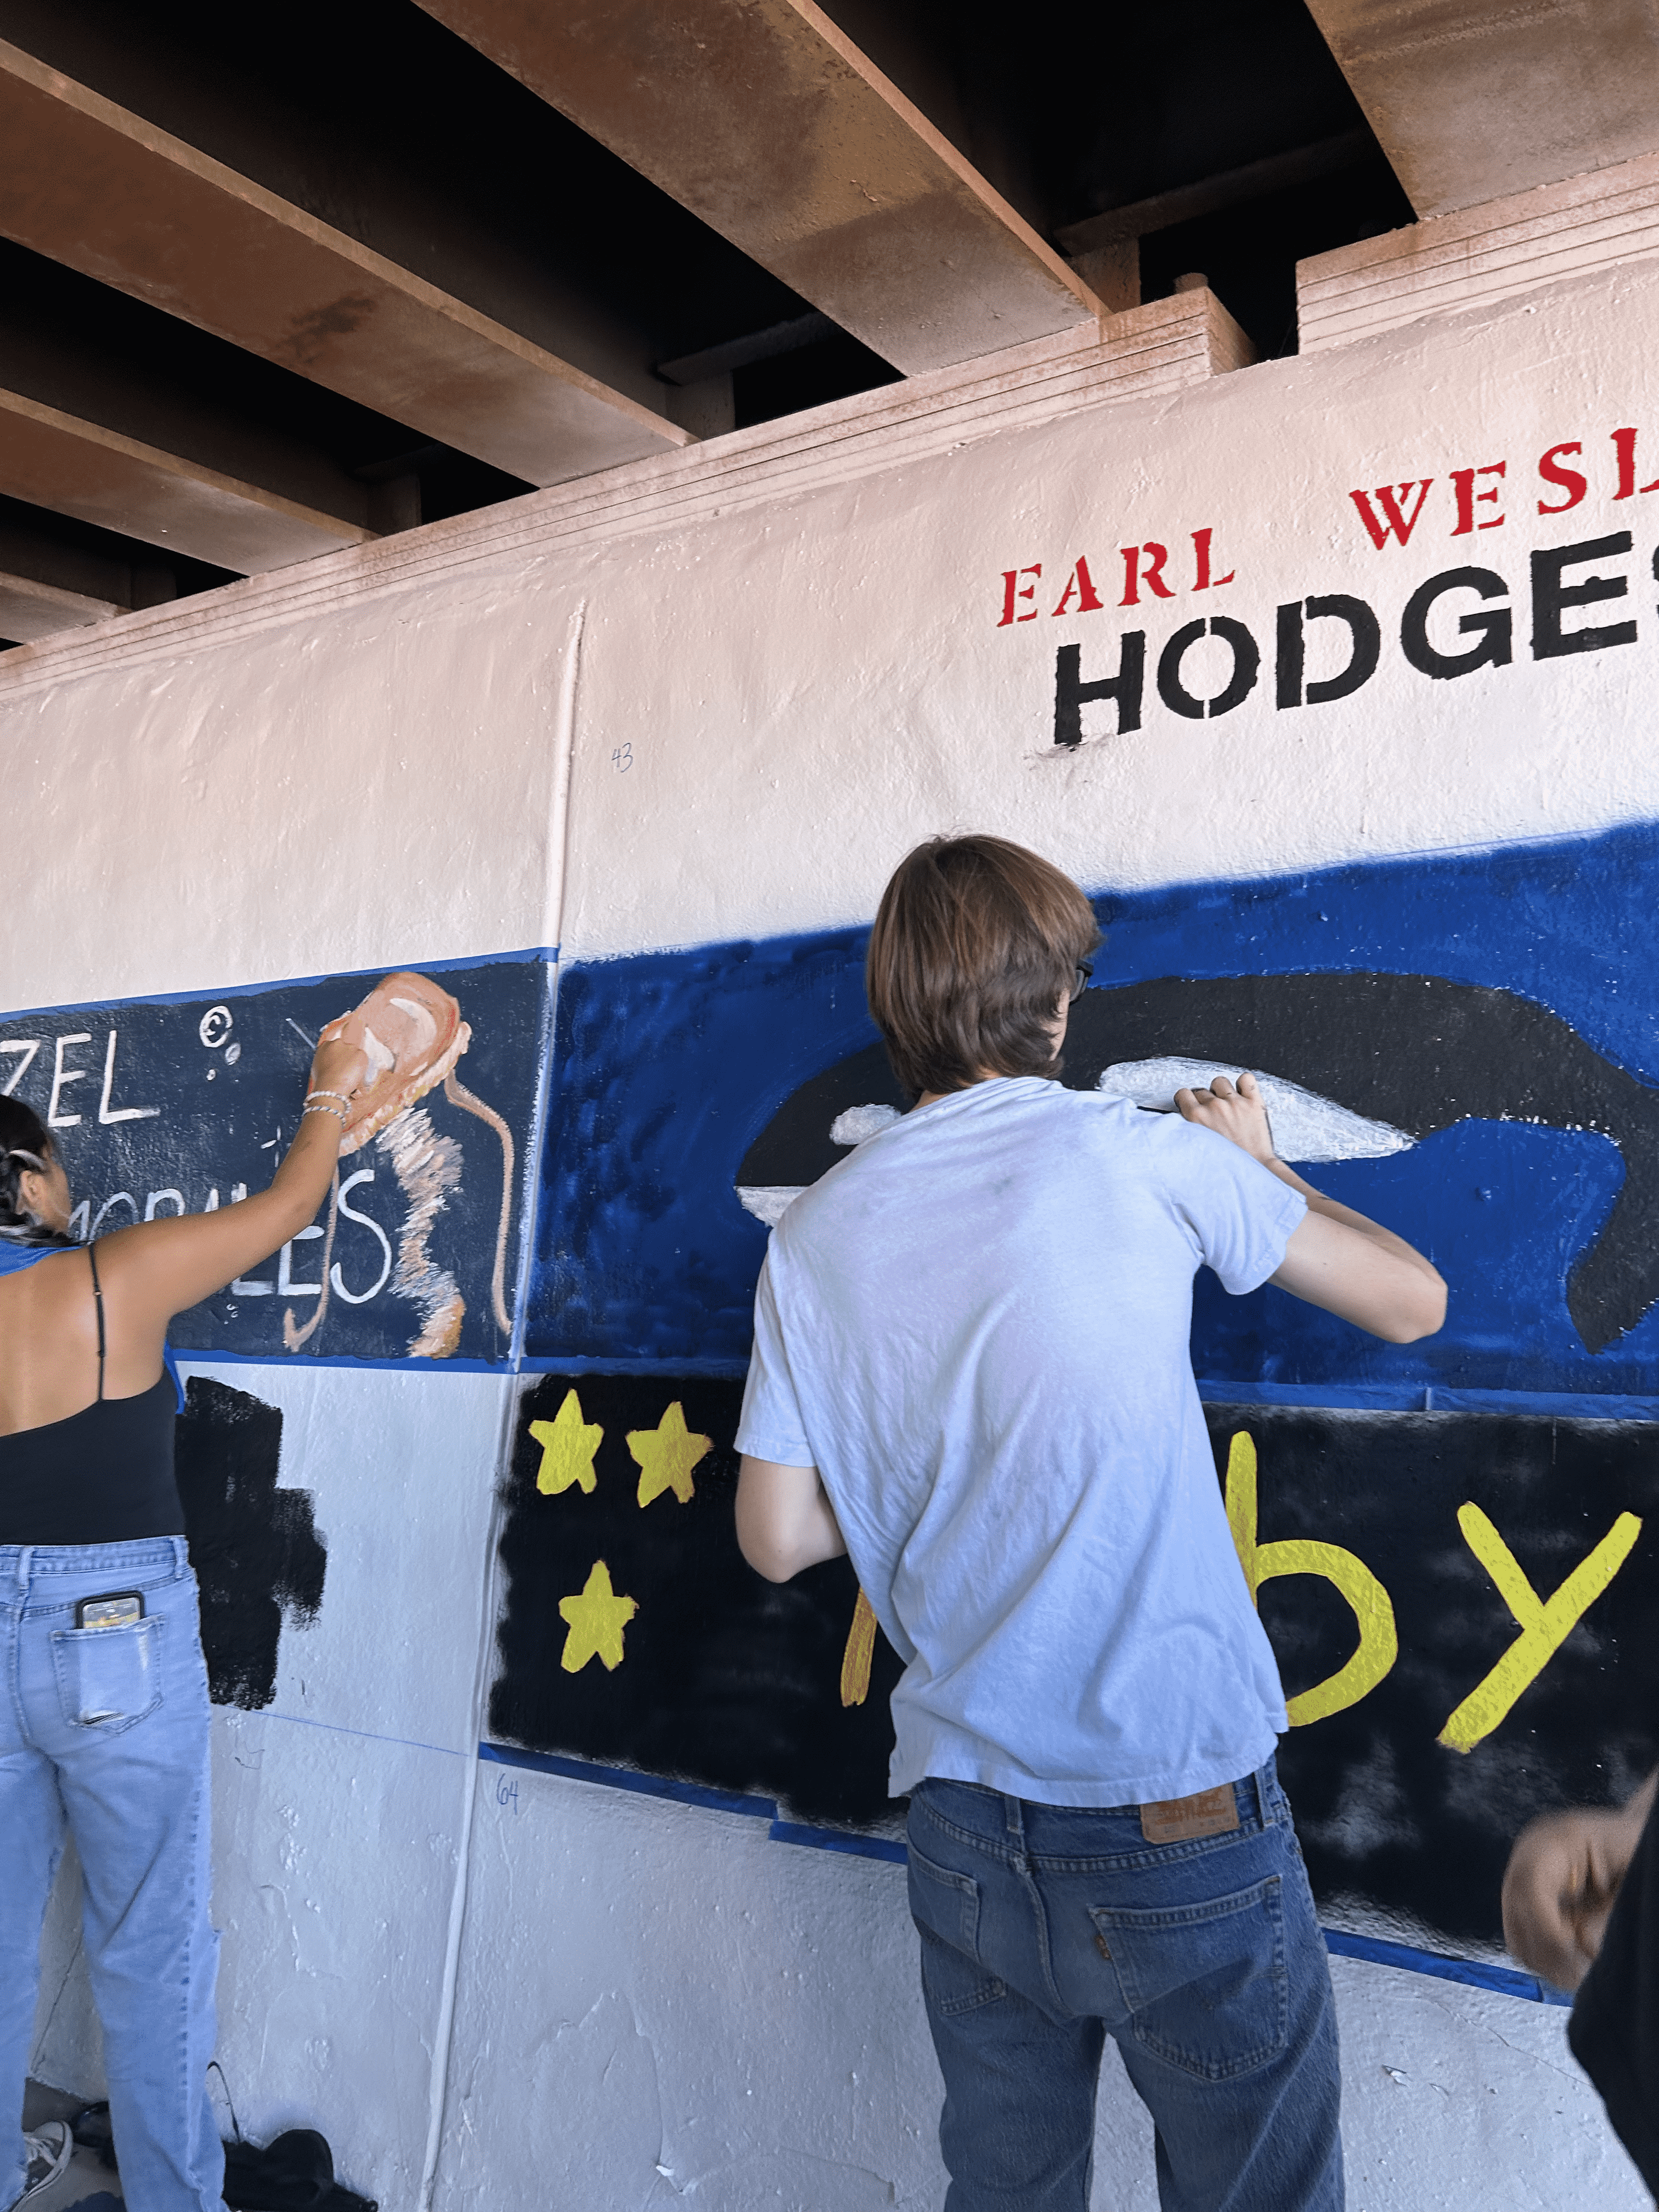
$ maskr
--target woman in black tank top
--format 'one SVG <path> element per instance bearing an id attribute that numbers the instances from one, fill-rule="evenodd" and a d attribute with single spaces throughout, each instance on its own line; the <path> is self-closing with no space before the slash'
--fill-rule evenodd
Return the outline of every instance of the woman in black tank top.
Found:
<path id="1" fill-rule="evenodd" d="M 0 2112 L 20 2112 L 38 1978 L 39 1935 L 66 1826 L 75 1836 L 84 1874 L 84 1943 L 103 2030 L 115 2148 L 129 2212 L 222 2212 L 222 2154 L 205 2085 L 213 2045 L 217 1942 L 209 1917 L 208 1686 L 173 1457 L 178 1395 L 165 1336 L 171 1318 L 252 1269 L 310 1223 L 331 1186 L 341 1139 L 368 1070 L 363 1050 L 332 1024 L 316 1054 L 295 1140 L 267 1190 L 215 1212 L 131 1224 L 85 1249 L 69 1236 L 71 1195 L 52 1132 L 18 1099 L 0 1098 Z M 28 2138 L 0 2122 L 0 2206 L 50 2187 L 69 2152 L 61 2123 Z"/>

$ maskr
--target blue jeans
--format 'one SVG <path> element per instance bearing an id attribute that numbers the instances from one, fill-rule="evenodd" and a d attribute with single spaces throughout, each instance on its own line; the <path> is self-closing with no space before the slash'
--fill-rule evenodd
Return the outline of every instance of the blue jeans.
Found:
<path id="1" fill-rule="evenodd" d="M 1158 1845 L 1144 1840 L 1138 1807 L 1078 1810 L 1024 1802 L 975 1785 L 927 1778 L 914 1792 L 908 1821 L 909 1899 L 921 1938 L 923 1994 L 946 2091 L 939 2141 L 951 2179 L 945 2212 L 1086 2212 L 1091 2187 L 1096 2093 L 1105 2034 L 1111 2033 L 1155 2125 L 1158 2192 L 1164 2212 L 1342 2212 L 1337 2039 L 1328 1960 L 1286 1802 L 1271 1763 L 1233 1786 L 1240 1826 L 1223 1835 Z"/>
<path id="2" fill-rule="evenodd" d="M 182 1537 L 84 1547 L 0 1547 L 0 2206 L 14 2203 L 24 2186 L 21 2109 L 36 1997 L 43 1916 L 68 1826 L 76 1840 L 84 1875 L 84 1941 L 104 2039 L 113 2133 L 128 2212 L 222 2212 L 223 2155 L 205 2085 L 214 2047 L 217 1938 L 210 1923 L 210 1708 L 195 1584 Z M 131 1626 L 76 1630 L 76 1600 L 125 1590 L 143 1594 L 146 1617 Z"/>

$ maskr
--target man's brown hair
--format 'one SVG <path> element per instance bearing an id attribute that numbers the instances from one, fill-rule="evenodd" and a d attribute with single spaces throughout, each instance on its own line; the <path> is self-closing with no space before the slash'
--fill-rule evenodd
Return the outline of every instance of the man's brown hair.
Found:
<path id="1" fill-rule="evenodd" d="M 898 866 L 884 893 L 868 947 L 866 981 L 869 1005 L 901 1085 L 914 1096 L 961 1090 L 988 1075 L 1055 1077 L 1061 1067 L 1051 1034 L 1059 1000 L 1073 989 L 1076 968 L 1101 940 L 1093 914 L 1078 886 L 1046 860 L 1020 846 L 989 835 L 933 839 L 913 850 Z"/>

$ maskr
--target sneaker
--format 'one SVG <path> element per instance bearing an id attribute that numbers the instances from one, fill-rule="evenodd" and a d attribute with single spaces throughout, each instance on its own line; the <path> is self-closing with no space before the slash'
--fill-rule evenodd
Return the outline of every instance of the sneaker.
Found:
<path id="1" fill-rule="evenodd" d="M 24 2135 L 26 2170 L 25 2186 L 18 2205 L 25 2204 L 49 2188 L 65 2172 L 73 2154 L 74 2140 L 70 2124 L 63 2119 L 45 2122 L 39 2130 Z"/>

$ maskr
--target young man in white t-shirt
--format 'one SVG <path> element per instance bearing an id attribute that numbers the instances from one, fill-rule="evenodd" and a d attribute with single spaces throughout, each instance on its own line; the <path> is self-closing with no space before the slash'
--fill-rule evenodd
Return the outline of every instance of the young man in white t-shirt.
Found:
<path id="1" fill-rule="evenodd" d="M 1060 1085 L 1059 1049 L 1099 932 L 1077 886 L 1036 856 L 997 838 L 968 837 L 918 848 L 888 884 L 871 939 L 866 978 L 872 1012 L 916 1107 L 804 1192 L 776 1228 L 757 1289 L 755 1347 L 739 1432 L 738 1539 L 750 1564 L 775 1581 L 845 1550 L 906 1671 L 893 1696 L 892 1794 L 909 1794 L 910 1904 L 921 1940 L 923 1990 L 947 2094 L 940 2128 L 951 2212 L 1087 2212 L 1097 2066 L 1109 2033 L 1155 2120 L 1164 2212 L 1340 2212 L 1336 2039 L 1326 1955 L 1273 1753 L 1287 1720 L 1277 1669 L 1234 1552 L 1189 1360 L 1192 1278 L 1206 1264 L 1234 1294 L 1270 1281 L 1389 1340 L 1409 1341 L 1441 1326 L 1444 1284 L 1401 1239 L 1318 1194 L 1276 1158 L 1253 1076 L 1177 1094 L 1178 1116 Z"/>

